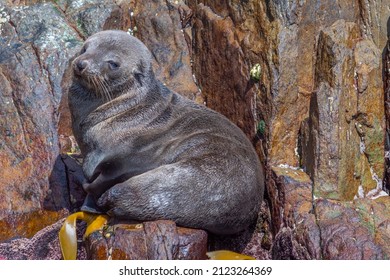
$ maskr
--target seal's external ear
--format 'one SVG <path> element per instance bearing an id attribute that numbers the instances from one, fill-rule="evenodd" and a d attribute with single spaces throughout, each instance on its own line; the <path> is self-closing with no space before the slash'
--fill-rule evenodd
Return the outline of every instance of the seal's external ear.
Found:
<path id="1" fill-rule="evenodd" d="M 133 74 L 135 78 L 142 88 L 143 85 L 142 81 L 145 76 L 145 69 L 146 69 L 145 65 L 143 61 L 140 61 L 133 70 Z"/>

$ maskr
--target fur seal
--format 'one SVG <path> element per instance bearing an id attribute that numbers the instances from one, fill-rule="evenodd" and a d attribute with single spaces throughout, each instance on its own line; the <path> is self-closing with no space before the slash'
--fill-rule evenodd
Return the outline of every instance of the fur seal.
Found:
<path id="1" fill-rule="evenodd" d="M 181 226 L 204 229 L 215 234 L 232 234 L 242 231 L 256 220 L 263 196 L 264 186 L 264 173 L 254 148 L 242 131 L 225 117 L 170 90 L 155 78 L 152 68 L 152 55 L 144 44 L 136 38 L 123 31 L 113 30 L 96 33 L 88 38 L 82 48 L 80 54 L 72 61 L 73 79 L 69 92 L 69 105 L 71 110 L 73 131 L 84 158 L 83 169 L 87 182 L 83 187 L 89 195 L 82 209 L 93 212 L 97 210 L 95 205 L 112 216 L 130 220 L 146 220 L 169 219 Z"/>

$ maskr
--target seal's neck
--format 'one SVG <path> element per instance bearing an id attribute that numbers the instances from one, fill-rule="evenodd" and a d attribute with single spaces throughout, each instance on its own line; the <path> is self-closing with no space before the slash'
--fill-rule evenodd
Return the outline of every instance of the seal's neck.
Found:
<path id="1" fill-rule="evenodd" d="M 152 104 L 158 102 L 163 102 L 164 98 L 161 91 L 161 84 L 155 77 L 152 70 L 148 75 L 135 76 L 135 81 L 133 81 L 131 85 L 121 92 L 121 94 L 115 95 L 113 99 L 107 102 L 98 107 L 104 107 L 104 110 L 108 110 L 115 114 L 116 113 L 120 113 L 125 110 L 130 110 L 134 107 L 140 104 Z"/>
<path id="2" fill-rule="evenodd" d="M 147 119 L 150 113 L 155 114 L 160 111 L 165 109 L 170 100 L 169 95 L 171 92 L 164 87 L 161 82 L 155 79 L 153 75 L 148 75 L 147 80 L 145 76 L 141 82 L 141 83 L 136 82 L 133 86 L 123 93 L 115 97 L 111 100 L 107 102 L 103 102 L 96 104 L 97 106 L 87 113 L 82 121 L 84 127 L 92 127 L 97 124 L 108 119 L 116 117 L 123 114 L 127 115 L 127 122 L 131 123 L 132 121 L 137 119 L 141 116 L 143 119 Z"/>

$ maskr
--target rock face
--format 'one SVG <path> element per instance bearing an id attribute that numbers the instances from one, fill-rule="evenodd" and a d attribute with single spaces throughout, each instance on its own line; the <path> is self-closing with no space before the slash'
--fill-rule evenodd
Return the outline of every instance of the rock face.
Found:
<path id="1" fill-rule="evenodd" d="M 363 195 L 371 195 L 382 190 L 382 181 L 384 173 L 384 136 L 385 131 L 382 82 L 377 78 L 381 76 L 380 51 L 371 40 L 360 38 L 359 30 L 356 24 L 339 20 L 328 28 L 321 31 L 319 35 L 315 74 L 315 90 L 311 98 L 307 131 L 309 135 L 304 135 L 302 151 L 305 151 L 302 160 L 303 167 L 313 178 L 315 196 L 324 197 L 340 200 L 351 200 L 358 195 L 359 188 L 363 191 Z"/>
<path id="2" fill-rule="evenodd" d="M 68 60 L 78 49 L 81 39 L 75 30 L 69 26 L 66 20 L 55 6 L 49 3 L 40 5 L 11 7 L 0 4 L 1 16 L 0 26 L 1 30 L 0 77 L 1 146 L 0 153 L 1 162 L 0 191 L 0 217 L 3 230 L 0 239 L 3 240 L 17 235 L 30 236 L 42 227 L 50 224 L 64 216 L 64 209 L 72 209 L 72 203 L 69 199 L 69 195 L 65 196 L 65 192 L 68 188 L 67 184 L 64 163 L 59 156 L 58 133 L 58 108 L 63 94 L 64 73 L 68 66 Z M 22 228 L 17 224 L 22 222 L 30 226 Z M 46 15 L 46 20 L 42 21 L 42 15 Z"/>
<path id="3" fill-rule="evenodd" d="M 326 200 L 320 200 L 316 201 L 316 213 L 319 227 L 321 230 L 321 238 L 322 258 L 327 259 L 389 259 L 390 253 L 388 242 L 389 238 L 389 200 L 387 196 L 373 201 L 371 200 L 359 199 L 352 202 L 342 202 Z"/>
<path id="4" fill-rule="evenodd" d="M 273 167 L 270 176 L 274 183 L 269 185 L 268 192 L 268 196 L 276 198 L 272 200 L 271 209 L 273 227 L 274 241 L 272 249 L 272 255 L 273 259 L 321 259 L 321 249 L 320 245 L 321 235 L 320 230 L 317 225 L 316 216 L 313 210 L 312 197 L 312 185 L 309 176 L 301 170 L 297 170 L 278 167 Z"/>
<path id="5" fill-rule="evenodd" d="M 355 0 L 275 1 L 238 0 L 226 1 L 161 1 L 82 0 L 68 1 L 5 0 L 0 5 L 0 180 L 0 242 L 16 237 L 31 237 L 44 227 L 49 231 L 56 230 L 55 222 L 78 209 L 84 195 L 80 185 L 83 179 L 78 162 L 65 154 L 78 152 L 71 132 L 66 93 L 69 82 L 68 64 L 87 36 L 107 28 L 126 30 L 141 39 L 153 53 L 155 71 L 160 80 L 176 91 L 225 115 L 240 127 L 252 141 L 267 171 L 267 189 L 257 228 L 252 232 L 228 239 L 209 238 L 209 247 L 221 249 L 230 244 L 229 248 L 264 259 L 390 259 L 390 199 L 388 195 L 390 178 L 389 134 L 390 116 L 390 49 L 388 41 L 389 1 Z M 0 244 L 0 254 L 9 247 L 25 259 L 27 253 L 17 247 L 37 239 L 32 238 Z M 36 254 L 36 258 L 54 258 L 49 247 Z M 251 77 L 251 69 L 260 69 L 258 80 Z"/>

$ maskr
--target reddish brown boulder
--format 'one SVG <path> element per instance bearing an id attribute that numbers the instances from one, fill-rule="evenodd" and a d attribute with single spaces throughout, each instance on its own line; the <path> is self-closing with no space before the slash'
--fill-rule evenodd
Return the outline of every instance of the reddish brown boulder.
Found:
<path id="1" fill-rule="evenodd" d="M 157 221 L 153 222 L 145 222 L 141 224 L 116 224 L 105 228 L 102 232 L 96 231 L 87 238 L 86 245 L 89 259 L 126 259 L 130 260 L 141 259 L 155 260 L 192 259 L 206 259 L 207 239 L 207 235 L 205 231 L 192 229 L 176 227 L 175 223 L 171 221 Z"/>
<path id="2" fill-rule="evenodd" d="M 181 1 L 168 1 L 159 0 L 155 1 L 137 1 L 129 6 L 131 18 L 129 30 L 133 35 L 142 40 L 152 53 L 154 58 L 154 65 L 155 73 L 159 80 L 165 84 L 170 88 L 191 99 L 196 99 L 199 93 L 192 74 L 190 52 L 184 34 L 185 25 L 183 26 L 182 19 L 182 15 L 189 15 L 193 12 Z"/>
<path id="3" fill-rule="evenodd" d="M 390 214 L 389 209 L 390 198 L 387 196 L 375 200 L 365 199 L 359 199 L 352 202 L 342 202 L 319 199 L 316 203 L 316 214 L 319 226 L 321 230 L 321 246 L 323 259 L 388 259 L 390 255 L 390 247 L 388 242 L 390 237 L 390 230 L 389 226 L 390 220 Z"/>
<path id="4" fill-rule="evenodd" d="M 275 235 L 272 250 L 272 259 L 317 259 L 321 258 L 320 236 L 320 229 L 317 224 L 316 217 L 313 210 L 312 195 L 312 184 L 308 175 L 301 170 L 297 169 L 292 169 L 285 166 L 272 168 L 270 176 L 273 183 L 268 189 L 268 196 L 271 203 L 271 215 L 273 234 Z"/>

